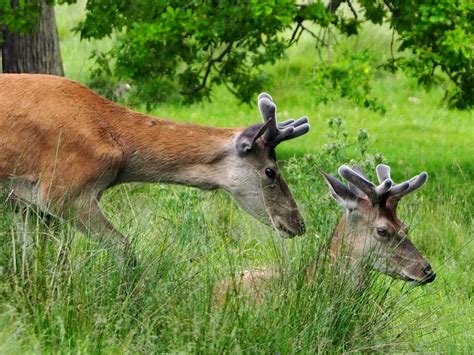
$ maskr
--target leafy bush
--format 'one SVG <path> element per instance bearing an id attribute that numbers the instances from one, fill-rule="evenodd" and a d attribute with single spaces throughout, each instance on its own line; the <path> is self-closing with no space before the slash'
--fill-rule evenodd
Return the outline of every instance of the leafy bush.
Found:
<path id="1" fill-rule="evenodd" d="M 213 85 L 224 85 L 244 102 L 249 102 L 254 94 L 264 86 L 266 77 L 262 67 L 283 57 L 288 46 L 297 43 L 303 32 L 308 32 L 314 39 L 318 48 L 327 42 L 308 27 L 308 22 L 326 28 L 333 27 L 345 35 L 356 35 L 366 19 L 380 25 L 388 21 L 395 32 L 399 50 L 405 52 L 387 63 L 392 69 L 400 67 L 414 75 L 422 84 L 429 85 L 448 77 L 455 88 L 448 88 L 447 96 L 451 105 L 466 109 L 473 104 L 473 22 L 474 5 L 469 0 L 415 1 L 396 1 L 362 0 L 357 10 L 350 1 L 330 1 L 326 7 L 322 1 L 299 3 L 289 0 L 274 2 L 249 1 L 245 2 L 219 1 L 190 2 L 184 1 L 150 3 L 146 1 L 136 1 L 129 3 L 102 0 L 87 2 L 87 18 L 77 27 L 83 38 L 101 38 L 115 32 L 119 33 L 117 45 L 107 54 L 117 62 L 112 71 L 118 79 L 132 80 L 140 95 L 149 105 L 167 97 L 169 92 L 180 93 L 189 102 L 209 98 Z M 350 61 L 341 64 L 323 65 L 320 80 L 328 79 L 335 91 L 375 111 L 384 112 L 384 107 L 368 93 L 367 81 L 372 73 L 358 70 L 371 61 L 367 53 L 348 54 L 354 62 L 356 71 L 350 71 Z M 350 11 L 338 11 L 341 4 L 348 4 Z M 284 32 L 291 28 L 292 32 L 289 39 Z"/>
<path id="2" fill-rule="evenodd" d="M 421 1 L 385 1 L 391 13 L 391 25 L 398 34 L 400 43 L 400 50 L 410 50 L 411 56 L 402 55 L 394 61 L 401 67 L 406 70 L 418 79 L 420 83 L 429 86 L 437 83 L 444 78 L 437 74 L 438 68 L 443 73 L 448 76 L 454 87 L 447 89 L 446 96 L 451 105 L 460 108 L 469 108 L 474 104 L 474 3 L 469 0 L 447 0 L 435 1 L 423 0 Z"/>
<path id="3" fill-rule="evenodd" d="M 109 2 L 104 6 L 105 1 L 87 1 L 87 18 L 79 27 L 83 38 L 100 38 L 110 34 L 115 30 L 119 31 L 117 45 L 107 54 L 116 60 L 114 75 L 121 79 L 132 80 L 140 95 L 148 104 L 152 104 L 166 97 L 166 91 L 180 92 L 190 102 L 210 96 L 210 87 L 221 84 L 225 85 L 244 102 L 249 102 L 255 92 L 261 90 L 264 83 L 264 76 L 260 68 L 266 63 L 273 63 L 284 54 L 285 46 L 280 33 L 291 25 L 295 9 L 293 1 L 285 0 L 278 4 L 256 1 L 237 3 L 231 1 L 203 2 L 176 1 L 172 4 L 165 2 L 156 2 L 152 5 L 146 1 L 136 1 L 132 3 Z M 164 95 L 151 95 L 158 90 Z"/>
<path id="4" fill-rule="evenodd" d="M 350 1 L 331 0 L 326 6 L 322 0 L 300 3 L 289 0 L 263 2 L 254 0 L 236 3 L 232 1 L 213 1 L 191 2 L 185 0 L 152 2 L 141 0 L 130 2 L 119 2 L 108 0 L 93 0 L 86 3 L 86 18 L 77 28 L 83 38 L 100 38 L 118 33 L 116 46 L 104 55 L 115 62 L 111 72 L 117 81 L 130 81 L 138 96 L 150 105 L 180 93 L 188 103 L 210 97 L 211 89 L 217 85 L 223 85 L 244 102 L 250 102 L 253 95 L 265 85 L 266 76 L 263 66 L 282 58 L 290 45 L 297 43 L 303 32 L 310 33 L 318 46 L 327 45 L 325 39 L 317 35 L 308 27 L 308 22 L 323 28 L 333 27 L 346 36 L 356 35 L 366 19 L 378 25 L 388 21 L 395 32 L 400 51 L 406 51 L 386 64 L 392 69 L 402 68 L 417 78 L 422 85 L 432 85 L 449 78 L 452 86 L 447 88 L 446 97 L 451 106 L 468 109 L 474 102 L 473 52 L 474 4 L 468 0 L 417 1 L 361 0 L 357 10 Z M 0 0 L 0 25 L 12 31 L 23 33 L 32 31 L 39 15 L 41 0 L 13 2 L 7 0 Z M 353 98 L 374 110 L 383 112 L 383 106 L 365 94 L 352 93 Z M 329 80 L 344 82 L 334 70 L 328 70 Z M 107 66 L 101 56 L 97 56 L 97 66 Z M 338 11 L 341 4 L 347 4 L 351 11 Z M 57 0 L 56 3 L 71 3 L 75 0 Z M 350 96 L 343 88 L 348 86 L 341 84 L 341 93 Z M 285 32 L 291 28 L 292 32 L 289 39 Z"/>
<path id="5" fill-rule="evenodd" d="M 315 74 L 310 83 L 316 93 L 317 101 L 324 103 L 342 98 L 347 98 L 357 104 L 378 112 L 382 114 L 386 112 L 385 106 L 378 100 L 371 95 L 371 84 L 376 72 L 375 59 L 369 50 L 358 52 L 350 53 L 346 50 L 335 62 L 323 62 L 315 68 Z"/>

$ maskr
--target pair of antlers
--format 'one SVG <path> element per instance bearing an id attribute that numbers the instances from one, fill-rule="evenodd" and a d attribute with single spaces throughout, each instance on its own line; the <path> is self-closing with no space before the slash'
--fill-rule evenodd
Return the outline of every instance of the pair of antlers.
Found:
<path id="1" fill-rule="evenodd" d="M 263 138 L 266 144 L 274 147 L 283 141 L 301 136 L 309 131 L 310 127 L 307 116 L 304 116 L 296 120 L 291 119 L 278 123 L 276 117 L 276 106 L 271 96 L 267 93 L 261 93 L 258 97 L 258 106 L 264 122 L 264 128 Z"/>
<path id="2" fill-rule="evenodd" d="M 427 173 L 423 172 L 406 181 L 397 184 L 392 181 L 390 174 L 390 167 L 380 163 L 376 168 L 377 177 L 379 181 L 379 185 L 376 185 L 369 181 L 361 169 L 356 164 L 351 168 L 346 165 L 341 166 L 338 170 L 339 175 L 349 182 L 349 190 L 360 198 L 366 198 L 373 203 L 379 203 L 387 201 L 390 198 L 394 198 L 398 200 L 402 197 L 422 186 L 426 181 L 428 177 Z"/>
<path id="3" fill-rule="evenodd" d="M 362 198 L 366 198 L 373 203 L 377 203 L 384 202 L 391 198 L 399 199 L 422 186 L 427 180 L 428 174 L 423 172 L 406 181 L 396 184 L 392 179 L 390 175 L 390 167 L 380 163 L 376 168 L 379 185 L 370 182 L 361 169 L 356 164 L 351 168 L 346 165 L 341 166 L 338 171 L 340 176 L 349 181 L 349 190 L 357 197 Z M 276 117 L 276 107 L 271 96 L 267 93 L 261 93 L 258 97 L 258 106 L 265 124 L 262 128 L 264 141 L 269 145 L 274 147 L 282 141 L 298 137 L 308 132 L 310 128 L 308 121 L 308 117 L 304 116 L 296 120 L 291 119 L 278 123 Z"/>

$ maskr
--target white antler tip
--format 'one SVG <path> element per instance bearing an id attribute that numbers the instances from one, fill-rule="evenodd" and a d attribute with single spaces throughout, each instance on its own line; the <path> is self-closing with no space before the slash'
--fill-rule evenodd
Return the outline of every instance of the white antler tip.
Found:
<path id="1" fill-rule="evenodd" d="M 276 107 L 276 105 L 269 99 L 265 97 L 258 101 L 258 106 L 261 107 Z"/>
<path id="2" fill-rule="evenodd" d="M 259 101 L 265 98 L 271 101 L 272 103 L 273 101 L 273 100 L 271 96 L 267 93 L 265 92 L 261 92 L 263 93 L 260 93 L 258 97 L 258 101 Z"/>
<path id="3" fill-rule="evenodd" d="M 341 177 L 344 177 L 351 173 L 352 170 L 346 165 L 341 165 L 343 166 L 339 167 L 338 172 Z"/>

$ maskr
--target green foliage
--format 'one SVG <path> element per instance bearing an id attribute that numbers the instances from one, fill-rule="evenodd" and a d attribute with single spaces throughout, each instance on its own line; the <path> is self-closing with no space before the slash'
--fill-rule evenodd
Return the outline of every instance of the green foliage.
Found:
<path id="1" fill-rule="evenodd" d="M 323 2 L 317 1 L 316 2 L 310 3 L 304 6 L 303 5 L 298 7 L 296 21 L 302 24 L 303 21 L 311 21 L 318 24 L 323 27 L 327 27 L 332 24 L 336 22 L 337 18 L 333 12 L 327 10 L 327 9 Z"/>
<path id="2" fill-rule="evenodd" d="M 267 77 L 261 67 L 282 58 L 288 46 L 297 42 L 304 31 L 315 37 L 317 46 L 326 45 L 325 40 L 308 28 L 308 24 L 315 24 L 323 28 L 332 27 L 349 36 L 358 34 L 364 18 L 380 25 L 387 20 L 398 35 L 400 51 L 409 50 L 412 54 L 403 54 L 387 63 L 391 68 L 400 67 L 414 75 L 422 84 L 430 85 L 448 77 L 454 85 L 446 93 L 451 105 L 462 108 L 470 107 L 474 99 L 472 59 L 473 47 L 473 6 L 471 1 L 445 0 L 434 3 L 430 1 L 394 1 L 362 0 L 358 11 L 348 0 L 351 11 L 337 11 L 342 2 L 332 0 L 327 7 L 322 0 L 301 4 L 286 0 L 268 2 L 250 1 L 237 3 L 232 1 L 176 1 L 171 4 L 165 1 L 151 3 L 147 1 L 119 2 L 108 0 L 87 1 L 87 17 L 78 28 L 83 38 L 100 38 L 119 32 L 116 46 L 107 54 L 117 62 L 112 72 L 119 80 L 130 80 L 141 98 L 149 105 L 167 98 L 178 92 L 189 102 L 211 97 L 212 87 L 223 84 L 242 101 L 247 102 L 265 85 Z M 367 88 L 358 72 L 349 75 L 356 80 L 347 94 L 349 79 L 343 79 L 334 67 L 325 73 L 332 86 L 337 81 L 342 95 L 350 96 L 357 103 L 383 113 L 385 109 L 375 98 L 367 96 Z M 289 41 L 284 32 L 292 27 L 293 31 Z M 355 53 L 355 66 L 362 59 Z M 345 72 L 352 69 L 347 65 Z"/>
<path id="3" fill-rule="evenodd" d="M 368 50 L 350 53 L 346 50 L 336 61 L 330 62 L 323 62 L 316 67 L 314 78 L 310 81 L 310 85 L 316 93 L 315 97 L 318 102 L 326 103 L 331 100 L 337 100 L 341 97 L 346 98 L 359 105 L 380 113 L 385 114 L 386 110 L 385 106 L 371 94 L 371 82 L 376 74 L 376 63 L 373 54 Z"/>
<path id="4" fill-rule="evenodd" d="M 22 33 L 30 32 L 33 29 L 41 10 L 41 6 L 42 0 L 24 1 L 19 1 L 17 6 L 12 6 L 12 0 L 0 0 L 0 26 L 6 28 L 11 31 Z"/>
<path id="5" fill-rule="evenodd" d="M 60 4 L 73 3 L 77 0 L 61 0 L 57 1 L 51 0 L 36 0 L 22 1 L 0 0 L 0 27 L 12 32 L 17 32 L 21 34 L 25 34 L 34 30 L 36 24 L 41 11 L 42 4 L 54 5 L 54 3 Z M 0 31 L 0 41 L 2 34 Z"/>
<path id="6" fill-rule="evenodd" d="M 223 85 L 242 101 L 247 102 L 268 83 L 264 66 L 284 57 L 288 46 L 297 42 L 304 31 L 314 36 L 317 46 L 326 45 L 325 40 L 309 29 L 308 23 L 324 28 L 334 28 L 344 35 L 357 35 L 365 19 L 379 25 L 389 22 L 397 37 L 398 50 L 402 53 L 388 61 L 386 66 L 392 69 L 401 68 L 417 78 L 420 83 L 428 87 L 448 80 L 451 84 L 446 90 L 446 98 L 451 107 L 470 108 L 474 101 L 473 46 L 474 6 L 471 0 L 413 1 L 360 0 L 357 10 L 350 1 L 331 1 L 327 6 L 321 1 L 299 3 L 287 0 L 237 2 L 233 1 L 153 1 L 141 0 L 130 2 L 106 0 L 89 0 L 86 4 L 86 18 L 77 28 L 83 38 L 100 38 L 117 34 L 115 45 L 111 50 L 97 56 L 94 82 L 127 81 L 135 88 L 135 97 L 150 106 L 158 102 L 182 95 L 188 103 L 211 97 L 211 90 L 218 85 Z M 10 0 L 0 0 L 0 25 L 10 30 L 25 33 L 33 29 L 40 10 L 41 0 L 21 1 L 13 8 Z M 360 84 L 358 91 L 367 92 L 365 84 L 356 81 L 361 79 L 357 73 L 351 74 L 357 83 L 346 93 L 348 86 L 335 70 L 328 70 L 327 75 L 332 85 L 337 81 L 343 95 L 351 97 L 358 103 L 383 113 L 385 109 L 375 98 L 353 91 Z M 351 11 L 337 11 L 341 4 L 347 4 Z M 109 70 L 103 68 L 111 65 L 100 58 L 115 63 Z M 286 32 L 289 28 L 293 28 L 290 40 Z M 71 3 L 75 0 L 62 0 L 55 3 Z M 355 66 L 361 61 L 355 54 Z"/>
<path id="7" fill-rule="evenodd" d="M 261 67 L 267 63 L 273 63 L 284 54 L 285 43 L 280 33 L 289 27 L 295 14 L 294 2 L 287 0 L 276 3 L 255 1 L 236 3 L 232 1 L 204 1 L 200 2 L 176 1 L 171 4 L 167 1 L 150 3 L 146 1 L 135 1 L 130 3 L 110 1 L 88 1 L 86 9 L 88 18 L 79 26 L 83 38 L 99 38 L 109 35 L 115 31 L 119 32 L 117 45 L 107 54 L 116 61 L 114 73 L 118 78 L 130 80 L 138 90 L 138 94 L 149 104 L 162 100 L 173 91 L 178 91 L 190 101 L 198 100 L 210 96 L 210 90 L 214 85 L 224 84 L 244 102 L 249 102 L 255 92 L 261 90 L 265 80 Z"/>
<path id="8" fill-rule="evenodd" d="M 447 90 L 446 94 L 450 105 L 460 108 L 468 108 L 474 105 L 474 3 L 469 0 L 443 0 L 434 2 L 427 0 L 422 1 L 386 1 L 391 11 L 391 25 L 399 36 L 400 50 L 409 50 L 412 55 L 402 55 L 396 61 L 399 66 L 406 70 L 418 79 L 420 83 L 429 86 L 438 83 L 442 78 L 437 73 L 437 69 L 448 76 L 454 87 Z"/>

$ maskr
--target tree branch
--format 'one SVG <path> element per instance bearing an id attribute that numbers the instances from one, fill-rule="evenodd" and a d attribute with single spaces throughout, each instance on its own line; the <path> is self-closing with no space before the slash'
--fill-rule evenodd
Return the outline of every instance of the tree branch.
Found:
<path id="1" fill-rule="evenodd" d="M 393 13 L 395 10 L 395 9 L 391 3 L 389 1 L 385 0 L 384 1 L 385 7 L 386 5 L 388 9 Z"/>
<path id="2" fill-rule="evenodd" d="M 392 60 L 395 60 L 394 51 L 393 52 L 394 40 L 395 34 L 395 30 L 393 27 L 392 32 L 392 33 L 390 45 L 390 49 Z"/>
<path id="3" fill-rule="evenodd" d="M 233 42 L 229 42 L 226 47 L 217 57 L 213 58 L 213 52 L 210 53 L 208 63 L 203 77 L 200 84 L 195 87 L 191 89 L 181 91 L 182 94 L 191 95 L 205 88 L 208 78 L 210 74 L 211 70 L 215 63 L 220 62 L 222 61 L 225 56 L 229 53 L 232 47 Z"/>
<path id="4" fill-rule="evenodd" d="M 350 9 L 353 14 L 355 19 L 358 19 L 358 17 L 357 13 L 355 9 L 350 1 L 351 0 L 346 0 L 347 3 Z"/>
<path id="5" fill-rule="evenodd" d="M 238 97 L 238 93 L 230 87 L 230 86 L 225 79 L 225 78 L 221 73 L 220 69 L 214 63 L 213 66 L 214 68 L 217 72 L 221 78 L 224 85 L 234 96 Z"/>
<path id="6" fill-rule="evenodd" d="M 298 41 L 299 40 L 294 38 L 299 38 L 299 36 L 297 36 L 297 34 L 301 27 L 301 21 L 300 23 L 298 20 L 297 25 L 293 32 L 289 42 L 288 43 L 288 47 L 290 47 L 290 46 Z"/>
<path id="7" fill-rule="evenodd" d="M 323 39 L 322 39 L 311 30 L 303 25 L 301 24 L 300 23 L 301 31 L 301 32 L 305 31 L 307 32 L 314 38 L 323 45 L 326 46 L 327 46 Z"/>
<path id="8" fill-rule="evenodd" d="M 344 2 L 344 0 L 331 0 L 326 7 L 327 10 L 333 13 L 337 10 L 342 2 Z"/>

